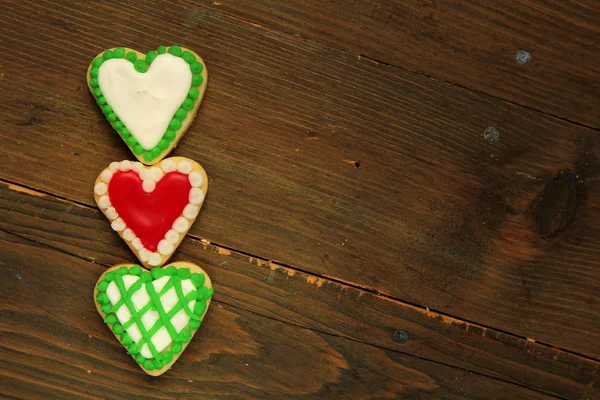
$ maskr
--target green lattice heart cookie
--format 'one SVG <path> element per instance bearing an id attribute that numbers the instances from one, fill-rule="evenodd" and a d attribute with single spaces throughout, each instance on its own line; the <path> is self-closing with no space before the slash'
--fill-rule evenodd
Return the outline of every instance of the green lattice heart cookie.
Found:
<path id="1" fill-rule="evenodd" d="M 209 305 L 213 292 L 211 281 L 203 269 L 193 264 L 185 262 L 175 262 L 164 268 L 155 268 L 151 272 L 137 265 L 129 264 L 120 264 L 108 269 L 99 279 L 94 292 L 97 310 L 118 339 L 147 374 L 154 376 L 161 375 L 173 365 L 185 349 L 200 326 Z"/>
<path id="2" fill-rule="evenodd" d="M 174 148 L 192 122 L 203 98 L 207 82 L 207 70 L 203 61 L 199 55 L 188 49 L 175 45 L 169 47 L 161 46 L 156 50 L 144 54 L 131 49 L 120 47 L 107 50 L 97 56 L 89 66 L 87 76 L 89 88 L 107 119 L 123 139 L 140 162 L 150 165 L 161 160 Z"/>

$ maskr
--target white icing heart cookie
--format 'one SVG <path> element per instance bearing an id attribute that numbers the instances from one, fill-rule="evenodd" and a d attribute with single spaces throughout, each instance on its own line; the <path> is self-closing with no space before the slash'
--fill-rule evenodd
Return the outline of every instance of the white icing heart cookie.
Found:
<path id="1" fill-rule="evenodd" d="M 188 262 L 175 262 L 164 268 L 158 268 L 148 271 L 137 265 L 129 264 L 117 265 L 108 269 L 99 279 L 94 290 L 96 308 L 105 322 L 143 370 L 150 375 L 157 376 L 167 371 L 179 358 L 199 328 L 209 306 L 213 291 L 211 280 L 202 268 Z"/>
<path id="2" fill-rule="evenodd" d="M 177 144 L 192 122 L 203 98 L 207 82 L 207 69 L 201 57 L 192 51 L 175 45 L 169 47 L 161 46 L 155 51 L 151 51 L 146 54 L 122 47 L 110 49 L 98 55 L 89 66 L 87 76 L 89 88 L 107 119 L 123 139 L 140 162 L 148 165 L 156 163 L 168 155 Z"/>
<path id="3" fill-rule="evenodd" d="M 136 162 L 125 161 L 112 163 L 102 171 L 96 180 L 94 188 L 94 198 L 100 209 L 111 222 L 111 226 L 125 241 L 143 264 L 148 268 L 158 267 L 167 262 L 188 231 L 198 215 L 207 191 L 208 179 L 203 168 L 195 161 L 182 157 L 172 157 L 163 160 L 154 166 L 148 167 Z"/>

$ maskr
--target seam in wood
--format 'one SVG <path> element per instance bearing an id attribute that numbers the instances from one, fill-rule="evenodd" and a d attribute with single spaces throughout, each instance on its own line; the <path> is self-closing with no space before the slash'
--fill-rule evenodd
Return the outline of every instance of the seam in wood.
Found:
<path id="1" fill-rule="evenodd" d="M 350 287 L 376 296 L 380 298 L 420 312 L 431 318 L 438 319 L 448 325 L 464 325 L 467 331 L 471 328 L 477 328 L 475 332 L 479 332 L 485 337 L 488 330 L 526 341 L 560 352 L 582 358 L 595 363 L 600 363 L 599 359 L 554 345 L 492 327 L 435 310 L 382 293 L 372 288 L 337 278 L 308 271 L 298 267 L 272 260 L 250 253 L 223 245 L 188 233 L 187 236 L 205 246 L 212 246 L 221 255 L 230 256 L 232 252 L 247 257 L 259 267 L 266 265 L 273 270 L 281 269 L 291 276 L 300 273 L 307 275 L 307 282 L 321 287 L 326 281 L 340 285 Z M 26 186 L 0 178 L 0 182 L 8 183 L 8 189 L 28 193 L 31 191 L 40 193 L 38 197 L 43 194 L 69 202 L 85 208 L 96 210 L 96 207 L 79 202 L 73 201 L 67 198 Z M 70 255 L 108 267 L 113 266 L 98 262 L 93 259 L 70 253 L 41 243 L 26 237 L 22 238 Z M 14 187 L 19 187 L 25 189 L 15 190 Z M 7 232 L 16 236 L 22 237 L 14 233 Z"/>

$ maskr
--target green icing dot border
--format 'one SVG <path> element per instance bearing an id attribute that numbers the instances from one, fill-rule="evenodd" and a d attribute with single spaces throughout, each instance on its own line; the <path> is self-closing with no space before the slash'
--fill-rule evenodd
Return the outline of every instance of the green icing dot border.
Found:
<path id="1" fill-rule="evenodd" d="M 203 63 L 197 60 L 195 55 L 177 45 L 168 46 L 160 46 L 155 50 L 147 52 L 144 59 L 138 59 L 137 53 L 133 51 L 127 52 L 124 47 L 120 47 L 107 50 L 92 61 L 90 71 L 90 80 L 88 84 L 97 102 L 106 118 L 123 139 L 134 154 L 142 158 L 148 163 L 150 163 L 168 149 L 177 136 L 177 131 L 181 129 L 182 121 L 187 117 L 187 113 L 196 106 L 195 102 L 199 101 L 199 92 L 197 88 L 205 82 L 202 73 L 205 67 Z M 97 79 L 100 66 L 108 59 L 124 59 L 132 63 L 136 71 L 145 73 L 158 55 L 166 53 L 179 57 L 189 64 L 192 75 L 192 81 L 187 97 L 172 117 L 169 126 L 156 146 L 151 149 L 146 149 L 141 146 L 113 111 L 111 106 L 106 101 L 101 90 Z"/>
<path id="2" fill-rule="evenodd" d="M 206 279 L 205 274 L 191 273 L 190 268 L 177 268 L 173 265 L 160 268 L 155 268 L 148 272 L 138 265 L 130 267 L 123 266 L 105 274 L 96 286 L 98 293 L 95 300 L 100 306 L 102 312 L 106 315 L 104 321 L 115 334 L 137 363 L 147 370 L 158 370 L 173 360 L 173 356 L 180 353 L 183 349 L 183 345 L 191 340 L 195 331 L 200 327 L 203 315 L 207 308 L 207 301 L 212 297 L 214 289 L 203 286 Z M 166 325 L 162 320 L 167 317 L 170 322 L 170 318 L 161 306 L 157 309 L 157 302 L 161 295 L 174 287 L 177 293 L 180 307 L 176 306 L 168 313 L 177 312 L 183 309 L 190 317 L 187 327 L 178 332 L 169 332 L 174 342 L 159 354 L 149 340 L 154 334 L 147 336 L 150 331 L 157 330 Z M 130 297 L 123 296 L 123 291 L 132 293 L 138 290 L 144 284 L 152 300 L 139 311 L 132 312 L 132 318 L 123 326 L 119 321 L 115 313 L 121 306 L 126 306 L 131 312 Z M 135 342 L 125 330 L 130 326 L 142 315 L 150 309 L 156 310 L 160 316 L 154 326 L 148 332 L 138 323 L 142 336 L 141 345 Z M 109 284 L 115 281 L 123 298 L 113 306 L 106 293 Z M 190 279 L 197 290 L 191 292 L 184 296 L 179 286 L 174 286 L 175 281 L 180 284 L 184 279 Z M 160 293 L 155 293 L 152 282 L 164 276 L 170 276 L 169 280 Z M 140 277 L 128 290 L 124 289 L 122 278 L 125 274 Z M 149 360 L 139 353 L 143 344 L 148 344 L 154 358 Z M 187 301 L 196 300 L 193 311 L 187 308 Z"/>

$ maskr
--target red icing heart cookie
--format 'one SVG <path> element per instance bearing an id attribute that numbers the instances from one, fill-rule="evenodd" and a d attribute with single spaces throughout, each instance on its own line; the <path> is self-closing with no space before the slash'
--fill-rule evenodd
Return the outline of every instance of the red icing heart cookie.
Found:
<path id="1" fill-rule="evenodd" d="M 171 157 L 163 160 L 154 166 L 147 167 L 138 162 L 125 161 L 112 163 L 97 177 L 94 189 L 95 200 L 101 210 L 111 222 L 111 226 L 126 242 L 142 263 L 149 268 L 161 266 L 169 259 L 195 220 L 201 207 L 207 190 L 208 180 L 205 171 L 198 163 L 184 157 Z"/>

